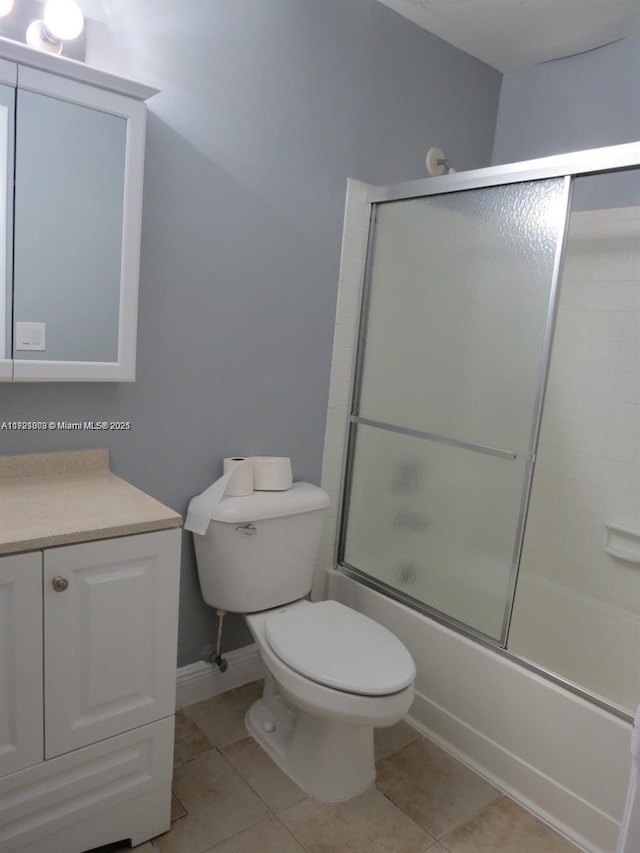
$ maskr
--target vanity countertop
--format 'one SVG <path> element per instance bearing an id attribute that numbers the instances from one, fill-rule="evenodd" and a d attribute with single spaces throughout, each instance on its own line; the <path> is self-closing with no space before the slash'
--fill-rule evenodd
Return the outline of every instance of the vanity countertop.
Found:
<path id="1" fill-rule="evenodd" d="M 109 450 L 100 450 L 23 454 L 0 456 L 0 555 L 178 527 L 183 523 L 180 515 L 118 477 L 109 470 Z"/>

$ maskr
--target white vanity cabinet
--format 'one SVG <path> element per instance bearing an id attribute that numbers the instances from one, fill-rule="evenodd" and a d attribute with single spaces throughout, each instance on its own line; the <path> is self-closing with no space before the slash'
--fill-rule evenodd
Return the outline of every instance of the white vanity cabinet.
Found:
<path id="1" fill-rule="evenodd" d="M 53 57 L 0 39 L 0 108 L 0 233 L 4 262 L 0 271 L 0 379 L 18 381 L 129 381 L 135 378 L 139 260 L 146 111 L 145 100 L 157 91 L 60 57 Z"/>
<path id="2" fill-rule="evenodd" d="M 175 528 L 0 557 L 0 849 L 5 853 L 75 853 L 129 837 L 136 844 L 169 829 L 175 696 L 180 530 Z"/>

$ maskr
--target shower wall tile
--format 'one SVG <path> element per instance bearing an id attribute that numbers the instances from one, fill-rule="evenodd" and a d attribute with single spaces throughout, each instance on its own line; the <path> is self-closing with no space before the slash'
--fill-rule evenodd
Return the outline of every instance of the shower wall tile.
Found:
<path id="1" fill-rule="evenodd" d="M 598 257 L 595 253 L 589 252 L 585 252 L 569 258 L 568 257 L 565 266 L 565 277 L 571 281 L 577 280 L 582 281 L 598 280 L 599 276 L 599 270 Z"/>
<path id="2" fill-rule="evenodd" d="M 637 650 L 640 639 L 640 565 L 613 558 L 604 551 L 605 522 L 612 520 L 640 530 L 640 207 L 573 213 L 571 221 L 534 478 L 509 647 L 629 710 L 640 701 L 640 675 L 637 664 Z M 546 631 L 537 630 L 542 613 Z"/>
<path id="3" fill-rule="evenodd" d="M 336 324 L 334 336 L 334 355 L 337 350 L 346 348 L 355 351 L 355 342 L 357 338 L 357 334 L 358 324 L 355 318 L 347 319 L 340 318 Z"/>
<path id="4" fill-rule="evenodd" d="M 347 412 L 339 408 L 332 408 L 328 410 L 326 428 L 325 447 L 327 447 L 330 441 L 335 442 L 338 437 L 344 437 L 346 430 L 346 426 Z"/>
<path id="5" fill-rule="evenodd" d="M 358 319 L 360 312 L 361 288 L 357 286 L 353 286 L 350 282 L 344 282 L 345 286 L 340 288 L 340 302 L 338 309 L 342 317 L 349 319 Z M 363 259 L 352 259 L 357 262 L 360 268 L 362 267 Z"/>
<path id="6" fill-rule="evenodd" d="M 628 250 L 620 251 L 616 250 L 603 252 L 600 257 L 600 274 L 608 281 L 620 281 L 633 278 L 638 277 L 637 260 L 632 251 Z"/>
<path id="7" fill-rule="evenodd" d="M 640 281 L 633 281 L 628 283 L 628 311 L 636 311 L 636 312 L 640 310 Z"/>
<path id="8" fill-rule="evenodd" d="M 586 355 L 587 363 L 589 367 L 608 371 L 617 369 L 621 367 L 619 362 L 620 358 L 619 353 L 622 345 L 615 341 L 592 341 L 586 349 Z"/>
<path id="9" fill-rule="evenodd" d="M 637 343 L 640 341 L 640 313 L 636 312 L 630 312 L 625 314 L 623 328 L 622 341 Z"/>
<path id="10" fill-rule="evenodd" d="M 611 428 L 620 430 L 626 432 L 631 432 L 635 433 L 640 432 L 640 406 L 626 403 L 614 403 L 611 409 L 611 414 L 609 424 Z"/>
<path id="11" fill-rule="evenodd" d="M 582 395 L 572 400 L 572 391 L 568 388 L 565 395 L 574 408 L 574 417 L 576 423 L 594 427 L 607 427 L 610 421 L 611 405 L 609 401 L 586 395 Z M 571 412 L 571 405 L 567 411 Z"/>
<path id="12" fill-rule="evenodd" d="M 637 454 L 638 436 L 633 433 L 627 433 L 614 430 L 610 430 L 607 435 L 607 442 L 604 456 L 609 460 L 614 460 L 632 465 L 637 463 Z"/>
<path id="13" fill-rule="evenodd" d="M 595 290 L 594 299 L 594 306 L 597 310 L 607 312 L 615 312 L 633 310 L 630 305 L 629 286 L 629 282 L 625 280 L 619 281 L 608 281 L 602 282 L 601 286 Z"/>
<path id="14" fill-rule="evenodd" d="M 359 321 L 367 243 L 370 208 L 368 201 L 369 185 L 349 179 L 347 183 L 335 326 L 329 397 L 326 425 L 321 485 L 329 493 L 331 504 L 325 522 L 322 542 L 316 566 L 312 598 L 317 599 L 324 595 L 325 570 L 336 565 L 338 520 L 341 509 L 341 495 L 355 363 Z"/>
<path id="15" fill-rule="evenodd" d="M 632 343 L 623 341 L 619 346 L 616 366 L 619 370 L 626 371 L 633 371 L 640 363 L 640 343 Z"/>
<path id="16" fill-rule="evenodd" d="M 623 328 L 625 323 L 626 317 L 625 313 L 621 311 L 606 311 L 598 310 L 593 313 L 593 323 L 591 335 L 595 341 L 618 341 L 622 340 Z"/>
<path id="17" fill-rule="evenodd" d="M 353 375 L 355 352 L 353 348 L 348 347 L 338 348 L 334 352 L 332 368 L 336 379 L 347 378 L 350 380 Z"/>
<path id="18" fill-rule="evenodd" d="M 332 378 L 329 396 L 329 408 L 339 408 L 347 406 L 350 400 L 351 388 L 351 377 L 342 375 L 338 375 L 336 368 L 336 363 L 335 359 L 332 368 Z"/>

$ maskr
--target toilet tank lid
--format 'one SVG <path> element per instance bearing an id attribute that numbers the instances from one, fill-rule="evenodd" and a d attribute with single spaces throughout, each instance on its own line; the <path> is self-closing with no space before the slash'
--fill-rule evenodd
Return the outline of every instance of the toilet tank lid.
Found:
<path id="1" fill-rule="evenodd" d="M 295 482 L 290 489 L 282 491 L 256 491 L 251 495 L 240 497 L 224 496 L 211 513 L 211 520 L 226 523 L 241 523 L 293 515 L 323 509 L 329 506 L 329 496 L 324 490 L 312 484 L 304 482 Z"/>

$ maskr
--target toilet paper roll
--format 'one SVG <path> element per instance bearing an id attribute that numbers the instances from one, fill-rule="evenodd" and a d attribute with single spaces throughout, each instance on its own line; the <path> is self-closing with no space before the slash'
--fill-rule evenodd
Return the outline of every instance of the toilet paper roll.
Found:
<path id="1" fill-rule="evenodd" d="M 290 489 L 293 483 L 291 461 L 289 457 L 250 457 L 253 467 L 253 488 L 257 491 L 282 491 Z"/>
<path id="2" fill-rule="evenodd" d="M 247 496 L 253 494 L 254 489 L 253 478 L 253 465 L 252 460 L 245 457 L 232 457 L 224 459 L 223 466 L 223 475 L 231 474 L 224 492 L 225 496 L 240 497 Z"/>

